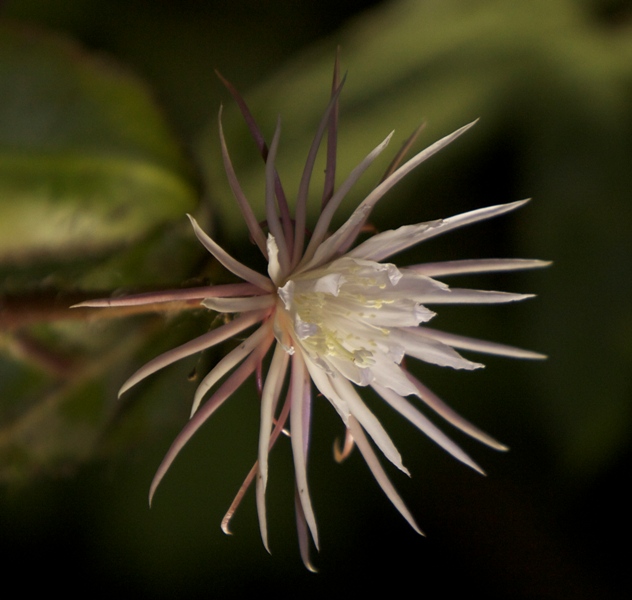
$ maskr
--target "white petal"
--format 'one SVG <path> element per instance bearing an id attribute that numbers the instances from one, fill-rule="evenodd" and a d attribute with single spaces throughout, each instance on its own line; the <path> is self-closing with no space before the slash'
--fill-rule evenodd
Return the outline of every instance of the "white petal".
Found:
<path id="1" fill-rule="evenodd" d="M 301 354 L 295 354 L 292 359 L 291 402 L 292 402 L 290 416 L 291 442 L 295 469 L 296 485 L 301 505 L 315 545 L 317 549 L 319 545 L 317 528 L 308 488 L 306 468 L 307 441 L 309 434 L 309 418 L 304 418 L 309 414 L 311 399 L 305 380 L 306 371 L 304 360 Z"/>
<path id="2" fill-rule="evenodd" d="M 400 470 L 409 475 L 409 473 L 402 463 L 400 454 L 388 434 L 384 429 L 379 421 L 367 407 L 355 391 L 352 385 L 344 377 L 337 377 L 330 380 L 333 387 L 338 396 L 344 399 L 349 408 L 351 413 L 368 433 L 387 459 L 395 465 Z"/>
<path id="3" fill-rule="evenodd" d="M 518 301 L 534 297 L 534 294 L 522 294 L 481 290 L 475 290 L 455 288 L 451 288 L 443 290 L 433 290 L 417 299 L 425 304 L 487 304 L 504 303 Z"/>
<path id="4" fill-rule="evenodd" d="M 457 413 L 428 388 L 410 374 L 407 375 L 417 389 L 417 396 L 428 406 L 443 418 L 454 426 L 475 439 L 497 450 L 503 451 L 509 449 L 508 448 L 475 426 Z"/>
<path id="5" fill-rule="evenodd" d="M 275 297 L 271 294 L 240 298 L 206 298 L 200 303 L 205 307 L 218 312 L 225 313 L 238 313 L 269 308 L 275 303 Z"/>
<path id="6" fill-rule="evenodd" d="M 344 198 L 351 188 L 364 172 L 387 146 L 394 132 L 391 132 L 384 141 L 371 152 L 365 158 L 353 171 L 332 197 L 325 208 L 320 215 L 312 236 L 300 265 L 302 266 L 312 259 L 317 249 L 323 242 L 327 234 L 332 219 L 335 212 Z"/>
<path id="7" fill-rule="evenodd" d="M 402 270 L 406 272 L 412 272 L 431 277 L 463 274 L 501 272 L 545 267 L 550 265 L 551 261 L 546 261 L 531 259 L 470 259 L 468 260 L 461 260 L 425 263 L 408 267 Z"/>
<path id="8" fill-rule="evenodd" d="M 363 432 L 361 427 L 352 416 L 349 421 L 349 429 L 354 440 L 376 480 L 388 498 L 416 532 L 423 536 L 423 533 L 417 525 L 412 515 L 393 486 L 378 460 Z"/>
<path id="9" fill-rule="evenodd" d="M 265 175 L 266 179 L 265 198 L 267 224 L 271 235 L 273 236 L 278 247 L 278 258 L 282 271 L 285 273 L 289 270 L 290 260 L 286 238 L 284 234 L 280 219 L 277 213 L 275 202 L 275 182 L 277 176 L 275 166 L 276 155 L 278 148 L 281 127 L 279 118 L 266 160 Z M 268 246 L 268 256 L 271 250 Z"/>
<path id="10" fill-rule="evenodd" d="M 294 327 L 295 333 L 299 340 L 303 340 L 313 336 L 317 334 L 320 328 L 315 324 L 303 321 L 297 313 L 294 322 Z"/>
<path id="11" fill-rule="evenodd" d="M 352 318 L 360 319 L 376 327 L 382 327 L 386 328 L 397 327 L 413 327 L 432 318 L 436 314 L 426 308 L 422 305 L 412 300 L 399 300 L 395 302 L 384 303 L 375 307 L 369 306 L 363 309 L 362 312 L 355 313 Z"/>
<path id="12" fill-rule="evenodd" d="M 426 435 L 450 454 L 460 461 L 469 466 L 478 472 L 484 475 L 485 473 L 460 447 L 451 440 L 426 417 L 404 398 L 395 393 L 391 390 L 374 385 L 375 391 L 388 403 L 403 416 L 416 426 Z"/>
<path id="13" fill-rule="evenodd" d="M 271 336 L 271 326 L 269 321 L 267 321 L 241 344 L 230 352 L 220 360 L 217 364 L 204 378 L 199 385 L 196 391 L 191 412 L 191 417 L 196 412 L 205 394 L 227 373 L 247 356 L 267 337 Z"/>
<path id="14" fill-rule="evenodd" d="M 325 293 L 337 297 L 340 290 L 340 286 L 344 283 L 345 279 L 343 275 L 339 273 L 333 273 L 319 278 L 315 281 L 313 291 Z"/>
<path id="15" fill-rule="evenodd" d="M 268 234 L 267 242 L 268 264 L 268 273 L 270 278 L 277 286 L 281 283 L 282 275 L 282 268 L 279 259 L 279 249 L 275 238 L 272 234 Z"/>
<path id="16" fill-rule="evenodd" d="M 489 354 L 516 358 L 531 359 L 546 359 L 546 355 L 539 353 L 489 341 L 466 337 L 432 329 L 425 327 L 419 329 L 420 334 L 431 338 L 457 348 Z"/>
<path id="17" fill-rule="evenodd" d="M 416 238 L 426 232 L 429 228 L 436 227 L 441 224 L 441 220 L 434 221 L 411 225 L 402 226 L 394 230 L 388 230 L 374 235 L 347 253 L 347 256 L 378 261 L 397 253 L 408 247 L 416 244 Z"/>
<path id="18" fill-rule="evenodd" d="M 350 410 L 345 400 L 339 396 L 332 386 L 333 377 L 312 360 L 308 355 L 304 354 L 305 362 L 312 380 L 321 394 L 327 398 L 338 413 L 346 427 L 350 416 Z"/>
<path id="19" fill-rule="evenodd" d="M 197 238 L 212 255 L 224 266 L 230 271 L 242 279 L 251 283 L 262 289 L 272 291 L 273 289 L 272 282 L 261 274 L 244 265 L 232 257 L 224 250 L 200 228 L 196 221 L 191 215 L 187 215 L 190 220 Z"/>
<path id="20" fill-rule="evenodd" d="M 391 336 L 393 340 L 402 345 L 405 349 L 406 354 L 428 363 L 460 369 L 472 370 L 484 367 L 483 364 L 473 362 L 468 360 L 463 357 L 450 346 L 438 340 L 424 335 L 422 329 L 412 328 L 391 331 Z"/>
<path id="21" fill-rule="evenodd" d="M 267 524 L 265 500 L 265 493 L 268 475 L 268 455 L 271 437 L 274 414 L 287 368 L 289 356 L 281 346 L 277 344 L 262 392 L 261 407 L 261 414 L 258 453 L 258 470 L 256 484 L 256 502 L 262 540 L 265 548 L 269 551 L 267 532 Z"/>
<path id="22" fill-rule="evenodd" d="M 148 376 L 169 365 L 181 359 L 211 347 L 228 339 L 253 325 L 265 317 L 265 311 L 256 311 L 244 314 L 230 322 L 162 354 L 148 362 L 131 376 L 122 386 L 119 391 L 119 397 L 128 390 Z"/>
<path id="23" fill-rule="evenodd" d="M 378 185 L 363 201 L 356 209 L 347 222 L 331 236 L 337 238 L 332 250 L 346 252 L 356 239 L 373 208 L 393 186 L 419 165 L 456 139 L 476 123 L 474 121 L 439 140 L 420 152 L 408 161 Z M 333 258 L 333 253 L 322 257 L 323 262 Z"/>
<path id="24" fill-rule="evenodd" d="M 391 361 L 390 357 L 381 353 L 376 353 L 373 357 L 375 363 L 371 368 L 371 372 L 374 380 L 383 386 L 391 389 L 403 396 L 407 396 L 412 394 L 416 394 L 416 389 L 409 380 L 405 371 L 397 364 Z"/>

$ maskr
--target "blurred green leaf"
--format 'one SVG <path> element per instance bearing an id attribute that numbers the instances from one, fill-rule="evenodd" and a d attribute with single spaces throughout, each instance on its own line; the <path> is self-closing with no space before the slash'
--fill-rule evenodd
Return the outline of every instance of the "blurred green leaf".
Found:
<path id="1" fill-rule="evenodd" d="M 43 473 L 54 474 L 70 470 L 99 453 L 103 441 L 121 407 L 115 392 L 124 375 L 119 371 L 146 340 L 149 330 L 123 322 L 90 323 L 67 307 L 83 298 L 76 293 L 80 289 L 112 290 L 122 286 L 176 285 L 188 275 L 194 254 L 190 231 L 184 232 L 184 213 L 195 208 L 198 194 L 189 163 L 145 84 L 108 58 L 91 53 L 62 36 L 4 20 L 0 24 L 0 296 L 0 481 L 25 481 Z M 133 419 L 134 424 L 157 418 L 154 413 Z M 111 447 L 111 453 L 121 452 L 131 441 Z M 165 225 L 176 219 L 176 225 L 166 234 Z"/>
<path id="2" fill-rule="evenodd" d="M 135 77 L 104 57 L 90 54 L 76 44 L 58 35 L 30 29 L 12 22 L 0 22 L 0 207 L 3 217 L 0 221 L 0 260 L 18 261 L 49 253 L 55 256 L 90 253 L 123 244 L 138 238 L 157 225 L 178 217 L 195 206 L 197 196 L 189 166 L 146 87 Z"/>

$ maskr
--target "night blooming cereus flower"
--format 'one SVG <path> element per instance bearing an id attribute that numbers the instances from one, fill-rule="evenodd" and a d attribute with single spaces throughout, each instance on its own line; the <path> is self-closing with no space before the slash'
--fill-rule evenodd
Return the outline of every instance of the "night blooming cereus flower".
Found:
<path id="1" fill-rule="evenodd" d="M 267 274 L 256 272 L 227 253 L 188 216 L 201 245 L 243 282 L 85 302 L 81 306 L 99 307 L 128 306 L 176 301 L 198 301 L 209 310 L 236 315 L 230 321 L 148 362 L 123 385 L 121 394 L 149 375 L 174 362 L 256 328 L 224 356 L 202 380 L 194 396 L 191 419 L 176 438 L 157 471 L 150 490 L 150 498 L 182 447 L 211 415 L 252 373 L 260 373 L 265 356 L 273 349 L 261 391 L 261 409 L 258 457 L 222 523 L 224 531 L 250 483 L 256 479 L 256 501 L 263 544 L 268 548 L 265 495 L 268 472 L 268 454 L 281 432 L 289 426 L 296 481 L 295 503 L 300 552 L 309 569 L 309 536 L 318 549 L 318 534 L 308 486 L 306 470 L 314 389 L 330 401 L 348 431 L 343 455 L 356 445 L 385 494 L 415 530 L 422 533 L 388 478 L 374 450 L 375 445 L 398 469 L 408 473 L 392 440 L 358 393 L 357 387 L 371 387 L 378 396 L 456 458 L 480 472 L 480 468 L 415 406 L 420 400 L 455 427 L 495 449 L 506 448 L 455 413 L 401 365 L 405 355 L 441 366 L 470 370 L 483 366 L 461 356 L 455 349 L 532 359 L 542 355 L 498 344 L 441 332 L 426 326 L 435 314 L 426 305 L 513 302 L 530 296 L 519 294 L 451 288 L 435 278 L 464 273 L 496 272 L 539 267 L 549 264 L 538 260 L 500 259 L 463 260 L 398 267 L 387 260 L 405 249 L 450 230 L 512 211 L 527 201 L 479 209 L 445 219 L 410 225 L 379 233 L 353 246 L 374 207 L 398 181 L 473 125 L 467 125 L 431 145 L 400 166 L 404 149 L 379 185 L 365 197 L 342 226 L 330 233 L 332 217 L 353 185 L 387 146 L 391 135 L 369 153 L 338 188 L 334 190 L 338 99 L 342 87 L 335 67 L 331 98 L 308 154 L 292 219 L 275 164 L 281 128 L 278 124 L 269 148 L 243 100 L 229 82 L 223 81 L 236 100 L 265 163 L 266 234 L 245 197 L 231 163 L 222 128 L 220 109 L 219 130 L 224 166 L 233 193 L 251 236 L 268 263 Z M 306 207 L 310 180 L 319 148 L 326 132 L 328 137 L 322 210 L 310 236 L 306 236 Z"/>

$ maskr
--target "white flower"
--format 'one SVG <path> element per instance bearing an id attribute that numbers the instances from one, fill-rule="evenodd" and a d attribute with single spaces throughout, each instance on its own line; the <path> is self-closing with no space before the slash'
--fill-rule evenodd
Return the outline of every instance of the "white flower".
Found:
<path id="1" fill-rule="evenodd" d="M 263 544 L 268 547 L 265 495 L 268 472 L 268 452 L 289 423 L 296 481 L 296 510 L 301 556 L 309 569 L 309 536 L 318 548 L 318 534 L 306 474 L 313 387 L 326 397 L 342 419 L 347 431 L 346 454 L 355 442 L 384 493 L 416 531 L 422 533 L 382 468 L 373 446 L 400 470 L 408 473 L 389 435 L 364 402 L 357 387 L 371 387 L 377 395 L 457 459 L 481 472 L 480 468 L 418 409 L 419 401 L 474 438 L 498 450 L 506 448 L 455 413 L 401 365 L 405 356 L 456 369 L 475 369 L 483 366 L 461 356 L 456 349 L 523 358 L 542 358 L 541 354 L 437 331 L 425 326 L 435 315 L 427 305 L 474 303 L 501 303 L 522 300 L 529 295 L 451 288 L 435 278 L 458 274 L 505 271 L 545 266 L 546 262 L 534 260 L 490 259 L 441 262 L 399 267 L 386 261 L 405 249 L 450 230 L 509 212 L 527 201 L 479 209 L 445 219 L 410 225 L 379 233 L 353 247 L 374 206 L 406 174 L 470 128 L 469 124 L 435 143 L 392 171 L 358 206 L 345 223 L 330 235 L 331 218 L 352 186 L 389 143 L 390 135 L 367 156 L 334 193 L 333 189 L 338 99 L 342 85 L 338 85 L 336 68 L 332 97 L 308 154 L 293 221 L 274 165 L 281 131 L 278 124 L 269 150 L 244 101 L 227 81 L 266 162 L 266 234 L 256 218 L 241 189 L 229 157 L 220 120 L 220 138 L 225 169 L 232 190 L 253 239 L 268 262 L 268 274 L 258 273 L 231 257 L 189 217 L 198 240 L 227 269 L 241 279 L 241 283 L 91 301 L 81 306 L 104 307 L 196 300 L 210 310 L 236 315 L 232 320 L 148 362 L 121 387 L 121 394 L 149 375 L 182 358 L 201 351 L 253 328 L 253 332 L 220 360 L 199 385 L 193 401 L 192 416 L 167 453 L 151 485 L 150 499 L 181 448 L 210 416 L 258 368 L 269 351 L 274 348 L 262 391 L 258 458 L 222 523 L 223 531 L 252 480 L 256 478 L 256 499 Z M 323 208 L 309 241 L 305 239 L 306 203 L 315 157 L 327 129 L 329 140 Z"/>

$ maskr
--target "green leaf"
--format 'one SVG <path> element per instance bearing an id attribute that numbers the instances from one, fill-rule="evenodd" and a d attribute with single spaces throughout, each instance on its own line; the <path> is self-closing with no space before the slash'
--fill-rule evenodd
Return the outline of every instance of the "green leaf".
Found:
<path id="1" fill-rule="evenodd" d="M 93 55 L 71 41 L 57 35 L 23 28 L 14 23 L 4 22 L 0 24 L 0 201 L 0 260 L 13 262 L 52 253 L 57 257 L 97 252 L 124 244 L 143 235 L 160 224 L 178 217 L 195 206 L 197 196 L 189 166 L 150 94 L 141 81 L 103 56 Z"/>

